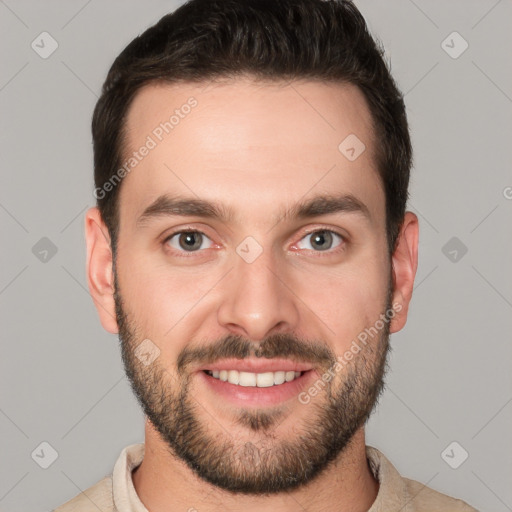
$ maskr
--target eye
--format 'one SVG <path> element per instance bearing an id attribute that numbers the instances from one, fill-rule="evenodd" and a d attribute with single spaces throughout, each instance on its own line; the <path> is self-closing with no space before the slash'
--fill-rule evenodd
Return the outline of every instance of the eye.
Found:
<path id="1" fill-rule="evenodd" d="M 213 243 L 205 234 L 199 231 L 179 231 L 169 236 L 164 242 L 179 252 L 196 252 L 200 249 L 206 249 L 211 247 Z M 204 248 L 203 244 L 207 239 L 211 244 Z"/>
<path id="2" fill-rule="evenodd" d="M 341 246 L 344 239 L 340 234 L 330 230 L 317 230 L 307 234 L 296 246 L 301 249 L 311 249 L 315 251 L 319 252 L 327 251 L 333 248 L 333 244 L 336 238 L 341 242 L 335 247 Z M 309 243 L 310 247 L 302 247 L 301 245 L 303 240 L 307 240 L 310 239 Z"/>

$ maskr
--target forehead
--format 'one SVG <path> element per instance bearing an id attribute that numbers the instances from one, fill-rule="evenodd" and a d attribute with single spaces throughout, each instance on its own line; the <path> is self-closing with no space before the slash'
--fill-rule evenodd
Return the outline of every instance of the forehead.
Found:
<path id="1" fill-rule="evenodd" d="M 276 209 L 276 194 L 286 206 L 302 197 L 315 193 L 347 192 L 375 203 L 377 198 L 383 202 L 382 188 L 375 168 L 374 139 L 371 115 L 362 92 L 353 85 L 313 81 L 272 83 L 243 79 L 237 79 L 220 83 L 201 83 L 151 84 L 139 91 L 131 105 L 126 118 L 124 161 L 137 159 L 125 175 L 120 198 L 120 211 L 134 216 L 164 193 L 181 194 L 219 201 L 230 199 L 230 206 L 250 214 L 252 205 Z M 378 216 L 383 207 L 376 205 Z"/>

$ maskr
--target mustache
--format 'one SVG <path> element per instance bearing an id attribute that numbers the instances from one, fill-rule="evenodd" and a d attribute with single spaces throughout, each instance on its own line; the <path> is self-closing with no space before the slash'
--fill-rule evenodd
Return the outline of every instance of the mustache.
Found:
<path id="1" fill-rule="evenodd" d="M 308 362 L 314 365 L 328 368 L 336 363 L 336 354 L 322 342 L 302 340 L 287 334 L 278 333 L 270 336 L 259 342 L 248 340 L 238 335 L 229 335 L 215 343 L 205 344 L 194 347 L 185 347 L 179 355 L 176 364 L 178 373 L 184 374 L 189 366 L 193 364 L 207 365 L 222 359 L 232 358 L 241 359 L 252 357 L 263 358 L 286 358 L 298 362 Z"/>

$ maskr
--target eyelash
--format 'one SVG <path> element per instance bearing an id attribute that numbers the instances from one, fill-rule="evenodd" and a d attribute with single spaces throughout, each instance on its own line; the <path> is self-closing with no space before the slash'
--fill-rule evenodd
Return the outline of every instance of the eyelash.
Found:
<path id="1" fill-rule="evenodd" d="M 314 257 L 322 257 L 323 254 L 328 255 L 336 254 L 344 250 L 347 243 L 347 238 L 337 231 L 326 227 L 320 227 L 304 233 L 299 240 L 299 242 L 309 235 L 323 231 L 332 233 L 341 239 L 340 245 L 336 248 L 324 251 L 314 251 L 307 249 L 298 249 L 301 250 L 312 251 L 318 255 Z M 168 242 L 176 235 L 188 233 L 197 233 L 202 235 L 211 240 L 204 232 L 196 229 L 181 229 L 170 234 L 163 240 L 162 245 L 169 247 Z M 171 248 L 173 254 L 179 257 L 192 257 L 196 254 L 205 250 L 193 251 L 177 251 Z"/>

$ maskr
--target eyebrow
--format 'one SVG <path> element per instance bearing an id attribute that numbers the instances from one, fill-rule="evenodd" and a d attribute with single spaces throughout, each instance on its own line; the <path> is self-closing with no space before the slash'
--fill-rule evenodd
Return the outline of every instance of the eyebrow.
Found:
<path id="1" fill-rule="evenodd" d="M 178 216 L 183 217 L 193 216 L 217 220 L 223 223 L 230 223 L 236 218 L 235 212 L 230 208 L 219 203 L 191 197 L 172 196 L 165 194 L 160 196 L 144 210 L 137 220 L 137 226 L 142 227 L 154 218 Z M 293 219 L 307 219 L 329 214 L 340 213 L 356 213 L 366 220 L 371 221 L 371 216 L 368 208 L 361 200 L 350 194 L 342 195 L 319 195 L 305 201 L 300 202 L 278 215 L 273 221 L 278 222 Z"/>

